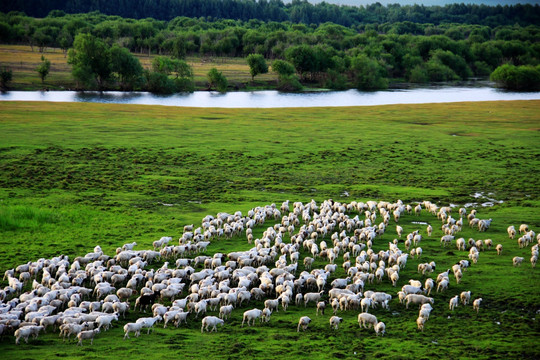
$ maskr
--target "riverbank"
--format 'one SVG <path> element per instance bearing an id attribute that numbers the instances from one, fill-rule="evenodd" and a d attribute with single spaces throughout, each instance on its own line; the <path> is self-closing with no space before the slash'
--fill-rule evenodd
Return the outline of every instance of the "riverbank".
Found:
<path id="1" fill-rule="evenodd" d="M 9 91 L 78 91 L 76 83 L 71 73 L 71 67 L 67 62 L 67 55 L 59 48 L 46 48 L 43 53 L 37 51 L 37 47 L 32 48 L 25 45 L 10 45 L 0 44 L 0 66 L 10 68 L 14 74 L 9 86 Z M 245 58 L 221 57 L 187 57 L 186 62 L 193 68 L 195 87 L 195 91 L 207 91 L 208 86 L 206 73 L 215 66 L 228 79 L 229 85 L 228 91 L 252 91 L 275 90 L 278 82 L 278 76 L 270 70 L 267 74 L 258 75 L 252 80 L 249 67 Z M 422 88 L 432 86 L 444 86 L 448 83 L 437 84 L 423 83 L 417 84 L 395 81 L 389 84 L 389 90 Z M 51 62 L 51 70 L 43 83 L 36 70 L 41 61 L 42 55 Z M 473 79 L 469 81 L 457 81 L 450 84 L 453 86 L 490 86 L 494 84 L 484 79 Z M 159 55 L 135 54 L 145 69 L 151 69 L 152 60 Z M 303 91 L 329 91 L 316 83 L 305 83 Z"/>

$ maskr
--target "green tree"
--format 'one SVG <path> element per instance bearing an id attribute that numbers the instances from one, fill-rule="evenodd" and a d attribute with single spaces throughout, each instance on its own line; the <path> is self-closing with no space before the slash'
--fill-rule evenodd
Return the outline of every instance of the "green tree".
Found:
<path id="1" fill-rule="evenodd" d="M 42 55 L 41 58 L 41 62 L 37 68 L 36 69 L 41 79 L 41 80 L 43 84 L 45 79 L 48 75 L 50 70 L 51 64 L 51 62 Z"/>
<path id="2" fill-rule="evenodd" d="M 304 77 L 307 72 L 313 73 L 316 69 L 317 64 L 315 51 L 311 46 L 307 45 L 299 45 L 297 46 L 293 46 L 287 49 L 285 53 L 286 58 L 289 62 L 293 64 L 296 70 L 301 77 Z"/>
<path id="3" fill-rule="evenodd" d="M 87 86 L 93 87 L 96 86 L 99 90 L 104 88 L 111 75 L 111 55 L 109 46 L 99 39 L 89 34 L 78 34 L 75 38 L 73 48 L 68 51 L 68 63 L 72 65 L 72 72 L 74 77 L 79 81 Z"/>
<path id="4" fill-rule="evenodd" d="M 259 74 L 264 74 L 268 72 L 268 66 L 265 59 L 263 55 L 257 54 L 250 54 L 247 58 L 247 62 L 250 68 L 250 73 L 252 77 L 252 81 L 254 80 L 254 76 L 258 75 Z"/>
<path id="5" fill-rule="evenodd" d="M 171 94 L 176 92 L 176 83 L 165 74 L 153 71 L 145 71 L 144 74 L 146 81 L 146 87 L 147 91 L 158 94 Z"/>
<path id="6" fill-rule="evenodd" d="M 495 82 L 500 86 L 506 89 L 522 91 L 529 90 L 536 90 L 540 89 L 540 65 L 534 67 L 529 65 L 523 66 L 516 66 L 508 64 L 505 64 L 495 69 L 495 71 L 490 75 L 490 79 Z"/>
<path id="7" fill-rule="evenodd" d="M 214 88 L 218 90 L 220 92 L 226 92 L 228 84 L 228 82 L 225 76 L 215 68 L 211 68 L 207 75 L 208 80 L 210 89 Z"/>
<path id="8" fill-rule="evenodd" d="M 0 71 L 0 88 L 3 89 L 7 89 L 9 84 L 12 80 L 13 75 L 12 70 L 6 67 L 3 67 Z"/>
<path id="9" fill-rule="evenodd" d="M 275 60 L 272 64 L 272 70 L 277 73 L 279 77 L 287 76 L 291 76 L 295 73 L 295 69 L 293 65 L 290 63 L 286 61 L 282 60 Z"/>
<path id="10" fill-rule="evenodd" d="M 115 45 L 110 49 L 111 59 L 111 71 L 117 74 L 121 90 L 132 90 L 137 84 L 141 82 L 143 73 L 143 69 L 138 58 L 131 54 L 128 49 Z"/>
<path id="11" fill-rule="evenodd" d="M 369 90 L 384 89 L 388 87 L 388 80 L 386 77 L 386 71 L 384 67 L 380 65 L 377 61 L 370 58 L 363 54 L 361 54 L 351 60 L 351 70 L 353 71 L 355 87 L 361 90 Z"/>

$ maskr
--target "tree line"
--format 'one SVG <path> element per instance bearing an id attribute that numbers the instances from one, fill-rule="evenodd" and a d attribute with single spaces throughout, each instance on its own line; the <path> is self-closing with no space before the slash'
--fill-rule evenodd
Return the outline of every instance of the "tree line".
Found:
<path id="1" fill-rule="evenodd" d="M 178 16 L 201 17 L 211 20 L 222 19 L 231 19 L 247 21 L 253 19 L 265 21 L 290 21 L 294 23 L 312 24 L 316 25 L 329 22 L 349 27 L 363 24 L 411 21 L 415 23 L 431 23 L 436 25 L 446 23 L 477 24 L 491 26 L 518 24 L 524 26 L 540 23 L 540 6 L 527 4 L 520 5 L 493 6 L 457 3 L 440 6 L 406 5 L 402 6 L 397 3 L 383 6 L 378 2 L 364 6 L 341 6 L 325 3 L 311 4 L 305 0 L 295 0 L 286 4 L 281 0 L 136 0 L 5 0 L 0 3 L 0 12 L 21 11 L 30 16 L 43 18 L 55 9 L 68 13 L 85 13 L 97 11 L 105 14 L 137 19 L 150 18 L 169 21 Z"/>
<path id="2" fill-rule="evenodd" d="M 463 80 L 473 77 L 487 78 L 496 68 L 504 64 L 537 67 L 540 63 L 540 27 L 535 25 L 522 26 L 512 25 L 491 27 L 482 25 L 450 24 L 420 24 L 409 22 L 370 24 L 352 27 L 329 23 L 311 26 L 289 22 L 225 20 L 210 21 L 199 18 L 177 17 L 168 22 L 152 19 L 128 19 L 96 13 L 70 15 L 54 11 L 43 19 L 29 17 L 19 12 L 0 13 L 0 38 L 2 43 L 27 44 L 42 50 L 46 47 L 58 47 L 67 50 L 74 47 L 76 36 L 88 33 L 112 50 L 156 54 L 180 60 L 188 56 L 213 57 L 246 57 L 256 53 L 269 61 L 282 60 L 293 66 L 295 75 L 277 72 L 283 89 L 298 88 L 298 83 L 309 83 L 335 89 L 354 87 L 365 89 L 385 88 L 391 82 L 407 81 L 421 83 L 425 82 Z M 128 85 L 121 81 L 119 87 L 137 88 L 137 81 Z M 184 79 L 182 88 L 191 89 L 191 83 Z M 167 83 L 162 76 L 160 82 L 155 74 L 156 84 Z M 285 69 L 279 64 L 277 69 Z"/>

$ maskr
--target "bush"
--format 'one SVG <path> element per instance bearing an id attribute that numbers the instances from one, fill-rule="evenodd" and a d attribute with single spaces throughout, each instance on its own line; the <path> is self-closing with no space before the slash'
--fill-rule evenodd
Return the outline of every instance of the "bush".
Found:
<path id="1" fill-rule="evenodd" d="M 11 82 L 13 75 L 12 70 L 6 67 L 3 67 L 0 71 L 0 88 L 3 89 L 7 89 L 9 84 L 9 82 Z"/>
<path id="2" fill-rule="evenodd" d="M 329 70 L 327 74 L 328 74 L 328 76 L 324 83 L 324 87 L 335 90 L 344 90 L 348 88 L 347 80 L 346 76 L 334 70 Z"/>
<path id="3" fill-rule="evenodd" d="M 296 75 L 290 75 L 288 76 L 280 76 L 277 88 L 279 91 L 288 92 L 292 92 L 301 91 L 303 88 Z"/>
<path id="4" fill-rule="evenodd" d="M 431 59 L 426 64 L 426 69 L 429 80 L 435 82 L 451 81 L 455 80 L 459 80 L 459 76 L 449 67 L 443 64 L 437 60 Z"/>
<path id="5" fill-rule="evenodd" d="M 157 72 L 152 72 L 146 71 L 145 73 L 146 83 L 146 87 L 147 91 L 157 94 L 171 94 L 176 92 L 176 83 L 165 74 Z"/>
<path id="6" fill-rule="evenodd" d="M 427 72 L 423 65 L 417 65 L 412 69 L 410 73 L 409 80 L 412 83 L 425 83 L 429 81 L 429 77 Z"/>
<path id="7" fill-rule="evenodd" d="M 386 77 L 386 69 L 376 61 L 362 54 L 352 59 L 351 65 L 351 69 L 354 73 L 355 79 L 355 86 L 361 90 L 369 90 L 386 89 L 388 86 L 388 80 Z"/>
<path id="8" fill-rule="evenodd" d="M 174 80 L 176 87 L 176 91 L 181 92 L 193 92 L 195 89 L 195 84 L 193 80 L 189 78 L 179 78 Z"/>
<path id="9" fill-rule="evenodd" d="M 526 91 L 536 90 L 540 89 L 540 66 L 534 67 L 529 65 L 525 66 L 516 66 L 508 64 L 505 64 L 495 69 L 495 71 L 491 74 L 490 79 L 496 82 L 498 86 L 509 90 Z"/>
<path id="10" fill-rule="evenodd" d="M 215 68 L 213 68 L 208 72 L 207 76 L 209 83 L 209 87 L 210 89 L 215 88 L 217 91 L 222 92 L 226 92 L 228 86 L 228 82 L 225 76 Z"/>

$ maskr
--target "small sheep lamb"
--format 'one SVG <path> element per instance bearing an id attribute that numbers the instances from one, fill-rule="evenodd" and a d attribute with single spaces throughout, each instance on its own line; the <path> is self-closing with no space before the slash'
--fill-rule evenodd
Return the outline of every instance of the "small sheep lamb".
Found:
<path id="1" fill-rule="evenodd" d="M 376 333 L 376 334 L 378 337 L 380 333 L 383 337 L 385 333 L 385 327 L 386 329 L 384 322 L 379 322 L 375 325 L 374 329 Z"/>
<path id="2" fill-rule="evenodd" d="M 302 328 L 304 332 L 308 327 L 308 326 L 311 321 L 311 320 L 308 316 L 304 316 L 300 318 L 298 323 L 297 332 L 299 332 L 301 327 Z"/>
<path id="3" fill-rule="evenodd" d="M 513 266 L 515 267 L 520 266 L 524 259 L 523 257 L 519 257 L 517 256 L 513 258 Z"/>
<path id="4" fill-rule="evenodd" d="M 454 308 L 458 306 L 459 300 L 459 296 L 457 295 L 453 297 L 452 297 L 449 302 L 449 308 L 452 312 L 454 309 Z"/>
<path id="5" fill-rule="evenodd" d="M 478 298 L 473 301 L 473 310 L 476 310 L 478 314 L 480 306 L 480 305 L 483 299 L 482 298 Z"/>
<path id="6" fill-rule="evenodd" d="M 342 318 L 336 316 L 332 316 L 329 321 L 330 325 L 330 327 L 334 329 L 335 330 L 337 330 L 339 325 L 343 320 Z"/>

